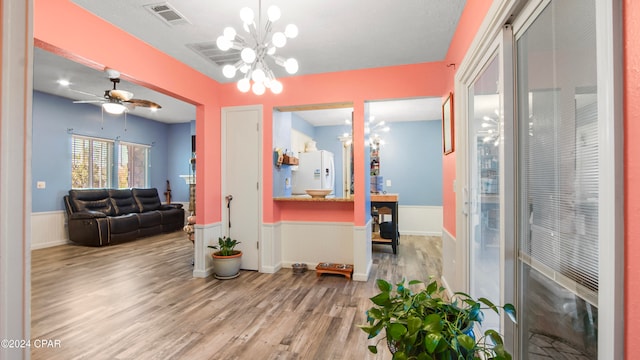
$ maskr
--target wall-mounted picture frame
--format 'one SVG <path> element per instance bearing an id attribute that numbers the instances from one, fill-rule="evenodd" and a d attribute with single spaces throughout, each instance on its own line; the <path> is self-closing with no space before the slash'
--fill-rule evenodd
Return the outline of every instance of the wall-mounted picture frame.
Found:
<path id="1" fill-rule="evenodd" d="M 449 93 L 448 97 L 444 102 L 442 106 L 442 123 L 443 145 L 443 151 L 444 155 L 454 152 L 454 114 L 453 97 L 453 93 Z"/>

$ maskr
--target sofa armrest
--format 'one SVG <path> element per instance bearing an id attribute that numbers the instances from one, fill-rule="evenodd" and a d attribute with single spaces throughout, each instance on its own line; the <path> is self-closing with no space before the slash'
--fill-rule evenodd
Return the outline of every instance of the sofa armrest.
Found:
<path id="1" fill-rule="evenodd" d="M 181 209 L 183 208 L 183 204 L 175 203 L 173 204 L 162 204 L 160 208 L 160 210 L 177 209 Z"/>
<path id="2" fill-rule="evenodd" d="M 108 216 L 107 215 L 101 212 L 97 211 L 80 211 L 69 215 L 69 220 L 80 219 L 88 219 L 101 218 L 105 218 Z"/>

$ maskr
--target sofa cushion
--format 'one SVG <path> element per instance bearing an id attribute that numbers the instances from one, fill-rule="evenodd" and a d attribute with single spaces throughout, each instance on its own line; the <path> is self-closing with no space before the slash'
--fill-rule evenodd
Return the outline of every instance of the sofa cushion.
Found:
<path id="1" fill-rule="evenodd" d="M 114 211 L 114 215 L 122 215 L 132 213 L 137 213 L 140 211 L 136 202 L 133 197 L 132 191 L 129 189 L 110 189 L 109 193 Z"/>
<path id="2" fill-rule="evenodd" d="M 78 189 L 69 191 L 69 202 L 75 212 L 84 211 L 96 211 L 104 213 L 106 215 L 113 215 L 114 213 L 112 203 L 109 196 L 109 192 L 105 189 Z"/>
<path id="3" fill-rule="evenodd" d="M 160 211 L 148 211 L 150 212 L 141 213 L 137 214 L 139 221 L 139 228 L 146 228 L 151 227 L 158 226 L 162 224 L 162 216 Z"/>
<path id="4" fill-rule="evenodd" d="M 127 214 L 123 215 L 117 216 L 112 216 L 108 218 L 109 222 L 109 229 L 111 234 L 121 234 L 128 233 L 137 232 L 139 228 L 139 223 L 138 219 L 137 214 Z"/>
<path id="5" fill-rule="evenodd" d="M 178 208 L 171 209 L 161 210 L 162 220 L 162 232 L 171 232 L 176 231 L 180 229 L 184 226 L 185 221 L 184 216 L 184 211 L 182 208 L 178 209 Z"/>
<path id="6" fill-rule="evenodd" d="M 137 188 L 133 188 L 131 191 L 140 210 L 142 212 L 152 211 L 160 209 L 161 205 L 162 205 L 156 188 L 146 189 Z"/>

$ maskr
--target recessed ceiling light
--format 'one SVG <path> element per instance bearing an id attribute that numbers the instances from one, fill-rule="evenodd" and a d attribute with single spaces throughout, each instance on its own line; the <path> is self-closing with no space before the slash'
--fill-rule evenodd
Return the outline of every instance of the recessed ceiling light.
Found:
<path id="1" fill-rule="evenodd" d="M 63 79 L 59 79 L 61 80 L 57 80 L 57 83 L 62 86 L 66 87 L 70 85 L 70 81 Z"/>

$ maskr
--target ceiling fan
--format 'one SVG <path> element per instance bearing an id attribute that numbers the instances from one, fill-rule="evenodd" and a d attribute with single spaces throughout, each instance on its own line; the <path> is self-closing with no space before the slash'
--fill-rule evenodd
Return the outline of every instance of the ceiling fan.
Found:
<path id="1" fill-rule="evenodd" d="M 161 109 L 160 105 L 150 100 L 138 99 L 133 98 L 134 94 L 128 91 L 117 89 L 117 84 L 120 83 L 120 73 L 114 69 L 106 68 L 105 71 L 113 85 L 113 88 L 105 90 L 103 97 L 78 90 L 71 90 L 73 91 L 98 98 L 94 100 L 84 100 L 74 101 L 74 103 L 101 103 L 104 110 L 109 113 L 118 115 L 123 113 L 123 112 L 132 110 L 136 107 L 147 107 L 153 110 Z"/>

